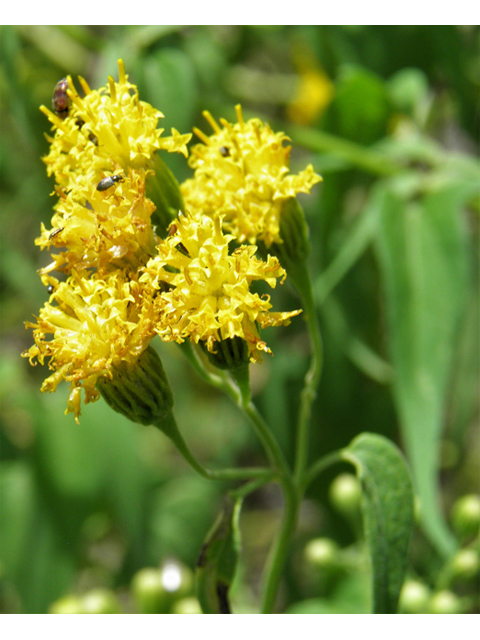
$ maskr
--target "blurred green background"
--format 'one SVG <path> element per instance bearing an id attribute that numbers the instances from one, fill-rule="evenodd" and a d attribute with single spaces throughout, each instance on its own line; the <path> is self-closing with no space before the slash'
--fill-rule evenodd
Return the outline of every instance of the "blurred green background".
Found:
<path id="1" fill-rule="evenodd" d="M 42 613 L 67 594 L 102 593 L 104 610 L 145 611 L 132 580 L 143 567 L 156 567 L 171 559 L 191 570 L 227 488 L 196 477 L 160 432 L 129 423 L 100 402 L 84 407 L 79 427 L 64 411 L 68 389 L 62 384 L 55 395 L 39 393 L 46 372 L 19 357 L 33 342 L 23 323 L 36 315 L 48 296 L 36 273 L 49 259 L 33 245 L 42 221 L 48 226 L 55 198 L 41 158 L 47 151 L 49 124 L 37 107 L 50 104 L 54 84 L 67 74 L 84 76 L 94 89 L 106 84 L 108 74 L 117 79 L 117 59 L 121 57 L 142 98 L 166 114 L 160 126 L 186 133 L 196 126 L 210 133 L 201 110 L 234 121 L 234 105 L 240 102 L 247 116 L 256 115 L 293 138 L 292 172 L 311 162 L 325 180 L 301 200 L 311 229 L 311 268 L 325 348 L 325 365 L 313 415 L 310 461 L 348 444 L 361 431 L 379 432 L 399 444 L 410 461 L 419 498 L 419 526 L 413 542 L 409 575 L 435 594 L 447 586 L 460 611 L 478 608 L 478 566 L 466 582 L 445 581 L 445 566 L 467 539 L 449 517 L 460 497 L 480 491 L 478 296 L 480 31 L 478 27 L 432 26 L 188 26 L 21 26 L 0 28 L 1 347 L 0 378 L 0 611 L 6 613 Z M 278 603 L 279 611 L 358 612 L 368 611 L 368 574 L 357 517 L 332 494 L 331 483 L 344 466 L 318 477 L 307 496 Z M 213 467 L 263 464 L 263 453 L 248 425 L 230 402 L 196 378 L 177 347 L 155 340 L 175 394 L 177 420 L 192 448 L 204 463 Z M 291 428 L 309 358 L 308 337 L 301 316 L 287 328 L 265 331 L 274 356 L 251 369 L 255 400 L 291 460 L 293 435 Z M 239 611 L 256 610 L 261 569 L 281 512 L 281 495 L 270 485 L 247 499 L 241 519 L 244 553 L 232 600 Z M 319 537 L 332 539 L 344 556 L 334 567 L 316 566 L 308 542 Z M 297 299 L 288 282 L 272 296 L 276 310 L 296 309 Z M 180 181 L 191 175 L 185 159 L 168 154 L 163 157 Z"/>

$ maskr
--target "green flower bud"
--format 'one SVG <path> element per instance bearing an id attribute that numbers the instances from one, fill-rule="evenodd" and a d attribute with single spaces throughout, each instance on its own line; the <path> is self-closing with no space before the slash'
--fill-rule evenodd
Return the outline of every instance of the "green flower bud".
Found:
<path id="1" fill-rule="evenodd" d="M 164 563 L 161 568 L 162 582 L 165 589 L 170 596 L 171 603 L 172 602 L 190 595 L 192 593 L 194 581 L 193 572 L 187 567 L 178 561 L 176 560 L 169 560 Z"/>
<path id="2" fill-rule="evenodd" d="M 161 158 L 159 154 L 155 153 L 153 158 L 154 174 L 147 175 L 147 196 L 154 202 L 156 209 L 152 215 L 151 219 L 156 228 L 157 235 L 164 238 L 170 224 L 178 215 L 179 211 L 185 211 L 185 205 L 180 190 L 178 182 L 173 174 Z"/>
<path id="3" fill-rule="evenodd" d="M 155 568 L 145 568 L 136 573 L 133 579 L 131 587 L 134 601 L 140 612 L 144 614 L 165 613 L 168 611 L 169 601 L 168 595 L 163 585 L 161 571 Z"/>
<path id="4" fill-rule="evenodd" d="M 342 473 L 332 483 L 330 487 L 329 494 L 330 500 L 333 506 L 341 513 L 347 515 L 356 514 L 360 507 L 362 493 L 360 483 L 355 475 L 348 473 Z"/>
<path id="5" fill-rule="evenodd" d="M 459 581 L 467 581 L 472 579 L 479 573 L 480 567 L 480 559 L 478 551 L 474 549 L 469 548 L 458 551 L 451 559 L 448 565 L 447 571 L 452 580 Z"/>
<path id="6" fill-rule="evenodd" d="M 479 534 L 480 528 L 480 496 L 472 494 L 461 497 L 455 504 L 452 511 L 452 523 L 455 531 L 461 540 L 473 537 Z"/>
<path id="7" fill-rule="evenodd" d="M 296 198 L 290 198 L 283 201 L 280 210 L 280 242 L 274 242 L 267 248 L 261 240 L 257 242 L 260 252 L 264 257 L 268 254 L 276 256 L 279 260 L 282 267 L 286 270 L 289 279 L 292 279 L 296 286 L 303 280 L 307 259 L 310 253 L 311 248 L 308 236 L 309 231 L 303 210 Z"/>
<path id="8" fill-rule="evenodd" d="M 448 590 L 442 590 L 434 595 L 429 602 L 428 613 L 435 614 L 457 614 L 462 612 L 462 604 L 460 599 L 452 592 Z"/>
<path id="9" fill-rule="evenodd" d="M 133 363 L 124 361 L 121 365 L 111 368 L 112 378 L 105 377 L 97 379 L 97 388 L 107 403 L 115 410 L 134 422 L 146 425 L 153 425 L 163 432 L 171 440 L 188 463 L 202 475 L 208 475 L 204 467 L 198 463 L 190 451 L 179 431 L 172 410 L 174 402 L 173 395 L 159 356 L 152 347 L 148 347 Z"/>
<path id="10" fill-rule="evenodd" d="M 107 403 L 115 410 L 134 422 L 146 425 L 153 424 L 164 431 L 168 431 L 174 421 L 172 412 L 173 404 L 173 395 L 159 356 L 151 346 L 143 351 L 135 362 L 131 363 L 124 361 L 119 365 L 112 368 L 112 378 L 104 377 L 97 380 L 97 388 Z"/>
<path id="11" fill-rule="evenodd" d="M 427 611 L 431 595 L 431 592 L 427 585 L 417 580 L 407 580 L 404 584 L 400 593 L 399 606 L 399 612 L 407 614 L 417 614 L 426 613 Z"/>
<path id="12" fill-rule="evenodd" d="M 210 352 L 203 341 L 198 342 L 206 355 L 210 363 L 214 366 L 220 369 L 232 371 L 245 368 L 249 363 L 249 358 L 248 345 L 246 341 L 238 336 L 233 338 L 229 338 L 215 342 L 216 353 Z"/>
<path id="13" fill-rule="evenodd" d="M 84 613 L 82 606 L 81 600 L 76 596 L 72 595 L 68 595 L 58 600 L 51 605 L 49 609 L 49 614 L 80 614 Z"/>
<path id="14" fill-rule="evenodd" d="M 168 613 L 176 601 L 190 595 L 193 588 L 193 575 L 190 569 L 177 561 L 172 560 L 164 563 L 159 569 L 153 568 L 144 568 L 136 574 L 132 583 L 132 594 L 139 610 L 143 613 Z"/>
<path id="15" fill-rule="evenodd" d="M 195 597 L 189 597 L 178 600 L 174 603 L 172 609 L 171 614 L 200 614 L 202 613 L 200 605 L 198 601 Z"/>
<path id="16" fill-rule="evenodd" d="M 305 546 L 304 553 L 305 560 L 312 565 L 326 569 L 338 566 L 339 562 L 339 548 L 335 541 L 327 538 L 317 538 L 312 540 Z"/>
<path id="17" fill-rule="evenodd" d="M 82 613 L 87 614 L 117 614 L 121 613 L 120 605 L 116 596 L 112 591 L 105 589 L 97 589 L 89 592 L 82 597 L 81 602 Z"/>

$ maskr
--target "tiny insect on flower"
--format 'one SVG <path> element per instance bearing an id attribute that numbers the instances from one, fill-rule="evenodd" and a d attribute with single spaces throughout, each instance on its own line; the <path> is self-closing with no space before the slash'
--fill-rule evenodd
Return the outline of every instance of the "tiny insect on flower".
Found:
<path id="1" fill-rule="evenodd" d="M 110 188 L 116 184 L 114 183 L 123 182 L 125 178 L 121 175 L 112 175 L 114 176 L 109 176 L 101 180 L 97 185 L 96 190 L 100 191 L 104 191 Z"/>
<path id="2" fill-rule="evenodd" d="M 51 232 L 49 236 L 49 240 L 51 240 L 56 236 L 61 233 L 64 229 L 63 227 L 59 227 Z"/>
<path id="3" fill-rule="evenodd" d="M 71 102 L 70 98 L 67 93 L 67 90 L 69 86 L 66 78 L 62 78 L 56 85 L 53 93 L 52 102 L 52 107 L 53 111 L 57 116 L 63 120 L 68 116 L 70 108 Z"/>

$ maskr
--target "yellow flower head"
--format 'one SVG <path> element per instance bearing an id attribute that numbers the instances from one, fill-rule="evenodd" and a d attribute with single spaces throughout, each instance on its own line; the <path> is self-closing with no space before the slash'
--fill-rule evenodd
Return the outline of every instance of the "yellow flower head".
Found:
<path id="1" fill-rule="evenodd" d="M 42 236 L 36 240 L 36 244 L 48 249 L 57 248 L 62 250 L 53 255 L 54 262 L 41 271 L 46 274 L 54 269 L 69 273 L 73 267 L 79 272 L 96 268 L 98 276 L 119 268 L 135 270 L 146 263 L 149 257 L 154 255 L 155 235 L 149 218 L 156 207 L 145 195 L 146 171 L 141 170 L 130 170 L 127 175 L 115 174 L 117 182 L 113 182 L 111 187 L 103 191 L 97 190 L 98 178 L 92 170 L 83 175 L 79 175 L 73 188 L 66 193 L 63 189 L 58 189 L 59 201 L 55 207 L 56 211 L 51 221 L 52 229 L 47 229 L 42 223 Z"/>
<path id="2" fill-rule="evenodd" d="M 282 145 L 288 138 L 282 133 L 274 133 L 269 126 L 258 119 L 244 121 L 239 104 L 236 108 L 238 123 L 233 125 L 220 118 L 221 128 L 208 112 L 203 113 L 215 132 L 209 137 L 197 129 L 193 129 L 203 143 L 192 147 L 189 164 L 195 171 L 194 178 L 186 181 L 180 186 L 187 210 L 191 208 L 209 216 L 220 215 L 224 217 L 224 226 L 240 243 L 246 241 L 252 244 L 261 239 L 268 248 L 274 242 L 282 242 L 280 235 L 280 219 L 282 202 L 295 197 L 300 192 L 308 193 L 313 185 L 321 180 L 310 165 L 296 176 L 289 173 L 289 158 L 291 147 Z"/>
<path id="3" fill-rule="evenodd" d="M 299 78 L 295 93 L 287 106 L 286 112 L 287 116 L 292 122 L 304 125 L 310 125 L 324 113 L 334 96 L 334 85 L 326 73 L 318 66 L 314 57 L 307 51 L 298 50 L 294 58 L 295 65 L 299 73 Z"/>
<path id="4" fill-rule="evenodd" d="M 52 123 L 55 135 L 51 142 L 50 153 L 43 159 L 48 167 L 49 175 L 54 174 L 59 185 L 67 186 L 76 181 L 76 176 L 92 170 L 99 172 L 113 171 L 115 165 L 125 171 L 130 167 L 135 169 L 149 167 L 151 158 L 155 151 L 162 149 L 172 152 L 179 152 L 187 156 L 186 146 L 192 134 L 182 135 L 172 128 L 171 137 L 162 138 L 163 129 L 157 129 L 158 119 L 163 117 L 162 113 L 146 103 L 139 100 L 137 87 L 128 82 L 128 77 L 125 73 L 123 61 L 119 59 L 119 80 L 117 84 L 110 76 L 107 86 L 98 90 L 91 90 L 84 78 L 78 78 L 86 96 L 81 97 L 77 92 L 70 77 L 67 78 L 68 86 L 66 92 L 71 102 L 67 111 L 60 117 L 45 107 L 40 107 Z"/>
<path id="5" fill-rule="evenodd" d="M 155 292 L 154 301 L 158 314 L 155 331 L 163 340 L 181 342 L 188 338 L 197 343 L 203 341 L 210 352 L 214 353 L 216 349 L 215 342 L 229 338 L 240 337 L 247 342 L 251 362 L 261 361 L 260 351 L 271 353 L 265 342 L 260 339 L 257 324 L 263 327 L 289 324 L 290 318 L 301 312 L 274 313 L 270 312 L 269 296 L 260 296 L 249 291 L 251 283 L 256 280 L 265 280 L 273 289 L 278 278 L 285 279 L 285 273 L 276 258 L 269 256 L 266 263 L 254 256 L 257 246 L 241 246 L 229 255 L 229 243 L 234 236 L 222 234 L 222 217 L 211 218 L 203 215 L 180 215 L 170 228 L 170 235 L 158 245 L 158 256 L 149 261 L 140 280 L 149 283 Z"/>
<path id="6" fill-rule="evenodd" d="M 34 359 L 43 364 L 45 358 L 49 358 L 49 368 L 55 372 L 43 382 L 41 390 L 54 392 L 63 379 L 71 383 L 66 413 L 73 412 L 77 421 L 80 414 L 81 388 L 85 389 L 85 403 L 98 400 L 99 394 L 95 387 L 98 378 L 102 376 L 111 377 L 111 368 L 125 361 L 133 363 L 148 345 L 154 333 L 153 329 L 154 319 L 151 299 L 144 294 L 143 287 L 134 279 L 127 280 L 120 270 L 104 279 L 96 278 L 84 279 L 74 272 L 67 282 L 61 283 L 49 276 L 43 276 L 44 283 L 50 285 L 54 291 L 42 309 L 36 323 L 26 323 L 27 327 L 33 327 L 35 345 L 22 354 L 34 365 Z"/>

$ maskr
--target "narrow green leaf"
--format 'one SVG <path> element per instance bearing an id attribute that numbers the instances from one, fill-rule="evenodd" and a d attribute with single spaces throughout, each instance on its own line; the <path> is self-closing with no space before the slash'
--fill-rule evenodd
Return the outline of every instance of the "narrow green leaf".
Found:
<path id="1" fill-rule="evenodd" d="M 364 433 L 353 440 L 349 447 L 341 451 L 341 457 L 354 465 L 362 485 L 362 507 L 366 540 L 370 550 L 373 578 L 373 613 L 396 613 L 399 595 L 403 583 L 407 562 L 409 543 L 413 526 L 413 490 L 409 471 L 403 456 L 394 444 L 382 436 L 374 434 Z"/>
<path id="2" fill-rule="evenodd" d="M 239 550 L 239 533 L 238 520 L 241 507 L 241 499 L 234 500 L 231 496 L 226 496 L 220 514 L 206 538 L 197 562 L 196 572 L 197 594 L 203 613 L 227 614 L 231 612 L 228 596 L 228 591 L 233 580 L 238 560 Z"/>
<path id="3" fill-rule="evenodd" d="M 456 543 L 447 528 L 440 508 L 437 481 L 438 462 L 447 391 L 460 321 L 465 307 L 468 277 L 467 258 L 467 245 L 461 211 L 462 204 L 470 198 L 478 187 L 472 179 L 452 181 L 442 180 L 442 186 L 422 199 L 409 200 L 396 194 L 393 189 L 386 189 L 376 244 L 384 284 L 388 325 L 387 339 L 394 371 L 393 390 L 407 452 L 420 501 L 420 512 L 424 528 L 439 552 L 446 556 L 452 553 Z"/>
<path id="4" fill-rule="evenodd" d="M 383 203 L 383 188 L 374 189 L 370 199 L 362 214 L 349 232 L 336 256 L 327 267 L 317 278 L 314 285 L 314 293 L 318 304 L 322 305 L 332 291 L 365 252 L 376 234 Z"/>

